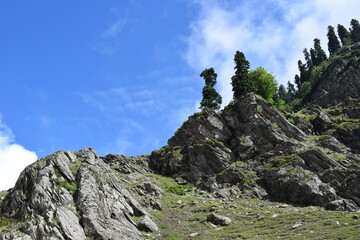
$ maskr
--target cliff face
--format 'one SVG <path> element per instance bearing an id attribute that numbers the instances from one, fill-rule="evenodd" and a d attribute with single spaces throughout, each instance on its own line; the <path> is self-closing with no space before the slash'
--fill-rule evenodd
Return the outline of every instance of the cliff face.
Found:
<path id="1" fill-rule="evenodd" d="M 334 59 L 308 97 L 309 105 L 297 113 L 282 112 L 257 95 L 250 93 L 233 102 L 218 113 L 208 110 L 192 115 L 168 141 L 168 145 L 147 155 L 135 157 L 129 157 L 118 155 L 97 156 L 93 149 L 89 148 L 75 152 L 61 151 L 39 160 L 25 169 L 21 174 L 14 188 L 0 194 L 1 213 L 0 218 L 1 239 L 142 239 L 157 236 L 159 218 L 154 222 L 154 216 L 168 207 L 167 203 L 161 200 L 167 193 L 182 195 L 197 188 L 196 192 L 200 194 L 212 193 L 216 197 L 231 201 L 235 198 L 247 198 L 274 199 L 291 203 L 320 206 L 330 210 L 356 211 L 360 209 L 360 73 L 357 47 L 343 52 L 347 57 Z M 195 199 L 197 195 L 190 195 Z"/>

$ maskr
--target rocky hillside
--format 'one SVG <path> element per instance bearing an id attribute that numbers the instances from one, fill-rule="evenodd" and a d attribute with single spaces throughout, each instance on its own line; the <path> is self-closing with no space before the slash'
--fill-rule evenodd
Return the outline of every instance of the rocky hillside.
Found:
<path id="1" fill-rule="evenodd" d="M 117 155 L 97 156 L 94 150 L 90 148 L 75 152 L 59 151 L 27 167 L 21 174 L 14 188 L 0 193 L 0 239 L 97 239 L 228 239 L 253 238 L 270 239 L 279 238 L 290 239 L 302 234 L 307 238 L 317 239 L 319 233 L 308 235 L 319 227 L 326 238 L 336 236 L 356 239 L 360 234 L 358 215 L 351 213 L 340 213 L 336 211 L 356 212 L 360 210 L 360 85 L 358 47 L 344 49 L 341 56 L 334 59 L 307 98 L 308 105 L 298 112 L 287 112 L 281 111 L 257 95 L 250 93 L 232 102 L 220 112 L 205 110 L 190 117 L 169 140 L 167 145 L 145 156 L 131 157 Z M 298 204 L 317 207 L 300 208 L 293 206 Z M 327 221 L 329 216 L 334 219 Z"/>

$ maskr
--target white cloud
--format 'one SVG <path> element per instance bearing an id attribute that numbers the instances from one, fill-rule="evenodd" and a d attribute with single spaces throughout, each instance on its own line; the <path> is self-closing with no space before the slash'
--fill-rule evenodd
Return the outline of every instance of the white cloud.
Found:
<path id="1" fill-rule="evenodd" d="M 206 67 L 214 67 L 218 74 L 218 83 L 225 105 L 232 99 L 230 79 L 234 72 L 233 56 L 237 50 L 244 52 L 251 64 L 251 68 L 262 66 L 275 75 L 280 83 L 284 84 L 293 78 L 297 70 L 297 61 L 303 58 L 302 49 L 312 47 L 314 38 L 321 38 L 323 50 L 327 50 L 327 41 L 326 34 L 328 25 L 337 26 L 338 23 L 348 26 L 352 18 L 359 19 L 360 0 L 300 0 L 296 1 L 282 0 L 229 1 L 217 0 L 210 1 L 202 0 L 195 0 L 200 9 L 199 17 L 191 25 L 191 34 L 187 39 L 188 49 L 185 57 L 189 65 L 200 72 Z"/>
<path id="2" fill-rule="evenodd" d="M 37 160 L 37 156 L 35 152 L 32 152 L 26 149 L 22 146 L 14 142 L 14 136 L 10 128 L 3 123 L 0 117 L 0 166 L 1 164 L 0 173 L 0 190 L 5 190 L 9 188 L 13 187 L 22 170 L 28 165 L 32 163 Z"/>
<path id="3" fill-rule="evenodd" d="M 120 32 L 121 32 L 125 25 L 127 21 L 126 19 L 118 19 L 117 21 L 112 24 L 111 25 L 111 26 L 102 33 L 102 38 L 112 38 L 117 37 Z"/>

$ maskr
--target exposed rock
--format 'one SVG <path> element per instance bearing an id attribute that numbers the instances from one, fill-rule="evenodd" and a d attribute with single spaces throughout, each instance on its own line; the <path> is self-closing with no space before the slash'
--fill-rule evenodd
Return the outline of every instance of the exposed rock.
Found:
<path id="1" fill-rule="evenodd" d="M 301 203 L 310 205 L 327 206 L 331 202 L 337 199 L 338 197 L 335 190 L 330 186 L 322 182 L 317 175 L 309 171 L 299 167 L 289 168 L 291 167 L 287 167 L 281 169 L 277 171 L 270 171 L 265 174 L 264 178 L 266 186 L 269 191 L 270 195 L 278 199 L 291 202 L 297 203 Z"/>
<path id="2" fill-rule="evenodd" d="M 169 146 L 183 146 L 190 145 L 199 141 L 202 140 L 212 139 L 223 142 L 227 142 L 232 136 L 232 131 L 222 117 L 218 114 L 210 110 L 204 110 L 203 112 L 190 116 L 188 120 L 180 127 L 173 137 L 171 137 L 168 141 Z"/>
<path id="3" fill-rule="evenodd" d="M 328 115 L 323 112 L 319 112 L 321 113 L 312 121 L 313 128 L 315 133 L 322 133 L 329 129 L 333 126 L 333 124 L 331 120 Z"/>
<path id="4" fill-rule="evenodd" d="M 208 221 L 216 225 L 226 226 L 230 224 L 231 223 L 231 219 L 227 217 L 219 215 L 214 213 L 210 213 L 207 217 L 207 221 Z"/>
<path id="5" fill-rule="evenodd" d="M 159 230 L 157 226 L 152 220 L 149 216 L 143 216 L 139 222 L 137 222 L 137 226 L 141 231 L 152 232 L 157 232 Z"/>
<path id="6" fill-rule="evenodd" d="M 132 216 L 148 217 L 147 213 L 126 189 L 120 186 L 112 169 L 100 159 L 92 149 L 88 148 L 73 153 L 60 151 L 27 167 L 21 174 L 15 186 L 3 201 L 1 213 L 7 216 L 23 221 L 25 227 L 20 227 L 20 231 L 15 228 L 4 235 L 3 239 L 33 239 L 32 235 L 37 239 L 84 239 L 88 237 L 96 239 L 117 239 L 119 235 L 124 239 L 142 239 L 141 234 L 132 220 Z"/>

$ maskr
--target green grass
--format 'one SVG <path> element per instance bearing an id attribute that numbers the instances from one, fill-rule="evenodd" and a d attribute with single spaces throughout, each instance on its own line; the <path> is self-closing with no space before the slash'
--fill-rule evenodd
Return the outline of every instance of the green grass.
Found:
<path id="1" fill-rule="evenodd" d="M 70 163 L 70 169 L 74 176 L 76 176 L 77 173 L 79 169 L 81 164 L 81 160 L 80 159 L 76 159 L 75 161 Z"/>
<path id="2" fill-rule="evenodd" d="M 256 109 L 258 113 L 262 113 L 263 109 L 261 105 L 257 105 L 256 108 Z"/>
<path id="3" fill-rule="evenodd" d="M 309 136 L 307 140 L 311 142 L 321 142 L 326 141 L 332 138 L 332 136 L 328 135 L 311 135 L 313 136 Z"/>
<path id="4" fill-rule="evenodd" d="M 177 184 L 175 180 L 173 178 L 167 177 L 162 176 L 154 174 L 147 174 L 148 177 L 151 177 L 152 181 L 156 182 L 154 183 L 156 184 L 166 192 L 171 194 L 180 195 L 184 195 L 189 192 L 194 191 L 196 188 L 192 186 L 182 185 Z"/>
<path id="5" fill-rule="evenodd" d="M 59 189 L 64 188 L 72 195 L 74 194 L 77 188 L 77 187 L 76 183 L 70 183 L 64 180 L 62 180 L 58 178 L 51 178 L 50 180 L 56 184 L 56 185 Z"/>
<path id="6" fill-rule="evenodd" d="M 360 232 L 360 221 L 352 218 L 353 213 L 346 212 L 326 211 L 324 209 L 316 207 L 296 207 L 289 205 L 284 208 L 278 207 L 284 204 L 265 200 L 249 199 L 237 199 L 227 202 L 205 199 L 202 196 L 190 195 L 174 197 L 164 194 L 162 201 L 167 203 L 159 219 L 159 214 L 153 216 L 157 222 L 161 232 L 162 237 L 159 239 L 170 239 L 174 240 L 187 239 L 358 239 Z M 232 218 L 232 223 L 228 226 L 222 227 L 214 226 L 206 221 L 206 217 L 210 212 L 210 208 L 215 208 L 217 214 Z M 180 199 L 186 206 L 180 207 L 178 203 Z M 197 232 L 196 236 L 190 238 L 190 234 Z M 297 224 L 301 224 L 295 228 L 292 227 Z M 190 202 L 196 202 L 193 206 Z"/>

